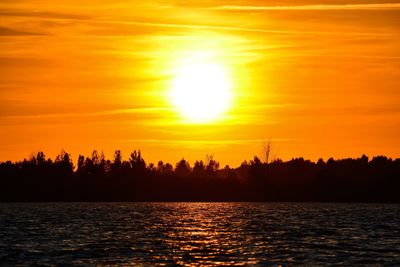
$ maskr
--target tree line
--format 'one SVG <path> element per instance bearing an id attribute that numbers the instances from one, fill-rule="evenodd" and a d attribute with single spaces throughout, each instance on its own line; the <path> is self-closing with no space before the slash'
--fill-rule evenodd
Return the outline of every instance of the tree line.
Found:
<path id="1" fill-rule="evenodd" d="M 115 151 L 113 160 L 107 159 L 104 154 L 95 150 L 88 158 L 80 154 L 75 167 L 69 153 L 62 151 L 54 160 L 47 158 L 42 151 L 30 158 L 15 162 L 8 161 L 0 163 L 0 201 L 202 201 L 290 201 L 353 202 L 400 202 L 400 159 L 392 159 L 381 155 L 370 159 L 364 155 L 358 158 L 319 160 L 315 162 L 301 158 L 295 158 L 285 162 L 279 159 L 268 162 L 256 157 L 249 161 L 244 161 L 238 168 L 222 167 L 212 156 L 207 156 L 205 160 L 196 160 L 192 166 L 184 158 L 174 165 L 160 161 L 156 164 L 146 162 L 139 151 L 133 151 L 125 161 L 120 150 Z"/>

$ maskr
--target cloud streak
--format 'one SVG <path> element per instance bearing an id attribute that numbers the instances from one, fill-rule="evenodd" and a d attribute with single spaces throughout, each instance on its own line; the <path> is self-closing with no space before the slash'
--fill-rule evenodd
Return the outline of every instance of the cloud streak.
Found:
<path id="1" fill-rule="evenodd" d="M 226 146 L 227 145 L 242 145 L 251 144 L 264 143 L 268 140 L 264 139 L 239 139 L 203 140 L 192 140 L 170 139 L 106 139 L 102 141 L 116 143 L 114 142 L 121 143 L 136 143 L 153 145 L 174 146 L 186 146 L 191 147 L 195 146 L 220 145 Z M 277 139 L 273 139 L 274 142 L 286 142 L 295 140 L 299 139 L 287 138 L 279 138 Z"/>
<path id="2" fill-rule="evenodd" d="M 240 5 L 228 5 L 213 7 L 210 9 L 225 10 L 252 11 L 258 11 L 289 10 L 348 10 L 400 10 L 400 3 L 374 3 L 372 4 L 330 4 L 308 5 L 304 5 L 282 6 L 262 6 Z"/>
<path id="3" fill-rule="evenodd" d="M 152 22 L 136 20 L 112 20 L 91 18 L 86 16 L 49 12 L 10 11 L 0 10 L 0 16 L 14 16 L 32 18 L 39 18 L 55 20 L 63 20 L 74 21 L 80 23 L 100 23 L 115 26 L 113 30 L 117 32 L 111 35 L 125 35 L 133 32 L 135 36 L 139 32 L 138 28 L 127 30 L 123 33 L 117 31 L 119 25 L 128 25 L 140 27 L 166 28 L 188 30 L 209 30 L 216 31 L 239 32 L 257 33 L 286 34 L 291 35 L 304 34 L 335 35 L 351 35 L 370 36 L 383 35 L 376 33 L 367 33 L 353 32 L 349 33 L 343 32 L 334 32 L 295 30 L 281 30 L 252 27 L 227 26 L 204 24 L 176 23 L 162 22 Z M 333 9 L 342 10 L 339 8 L 348 9 L 379 9 L 377 4 L 361 4 L 359 5 L 315 5 L 293 6 L 236 6 L 232 5 L 212 7 L 208 9 L 223 10 L 251 11 L 276 10 L 328 10 Z M 0 35 L 44 35 L 41 33 L 31 33 L 8 29 L 9 33 L 7 34 L 7 28 L 0 27 Z M 400 9 L 400 3 L 390 4 L 393 9 Z M 110 35 L 108 34 L 103 34 L 93 31 L 94 35 Z M 385 9 L 389 9 L 389 5 L 379 4 L 379 6 L 383 5 L 380 9 L 385 5 Z"/>
<path id="4" fill-rule="evenodd" d="M 148 108 L 138 108 L 122 109 L 110 110 L 95 112 L 82 112 L 56 113 L 36 114 L 24 115 L 26 114 L 20 115 L 10 115 L 0 116 L 0 118 L 5 119 L 32 119 L 51 118 L 55 118 L 78 117 L 92 117 L 112 115 L 129 114 L 141 113 L 139 114 L 148 113 L 156 113 L 164 111 L 169 111 L 171 108 L 153 107 Z"/>
<path id="5" fill-rule="evenodd" d="M 16 10 L 0 9 L 0 16 L 15 17 L 24 17 L 41 18 L 50 19 L 48 18 L 55 19 L 87 19 L 90 17 L 74 14 L 69 14 L 54 12 L 42 12 L 36 11 Z"/>
<path id="6" fill-rule="evenodd" d="M 132 25 L 144 27 L 176 28 L 177 29 L 200 30 L 211 30 L 216 31 L 237 32 L 260 33 L 278 34 L 291 35 L 302 35 L 306 34 L 315 35 L 315 34 L 322 35 L 339 35 L 341 36 L 346 35 L 355 36 L 353 35 L 364 36 L 377 36 L 386 35 L 383 33 L 359 32 L 348 32 L 320 31 L 298 30 L 277 30 L 264 28 L 248 27 L 227 26 L 211 25 L 197 24 L 175 23 L 158 23 L 138 21 L 111 20 L 110 20 L 91 20 L 91 22 L 102 23 L 119 24 Z"/>
<path id="7" fill-rule="evenodd" d="M 40 33 L 35 33 L 31 32 L 23 31 L 18 30 L 0 26 L 0 36 L 24 36 L 41 35 L 45 35 Z"/>

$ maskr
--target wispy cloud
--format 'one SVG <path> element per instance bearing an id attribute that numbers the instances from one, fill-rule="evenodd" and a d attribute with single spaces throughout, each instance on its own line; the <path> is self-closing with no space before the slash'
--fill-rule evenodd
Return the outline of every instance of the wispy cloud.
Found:
<path id="1" fill-rule="evenodd" d="M 253 27 L 227 26 L 208 24 L 175 23 L 165 22 L 153 22 L 137 20 L 133 20 L 113 19 L 115 20 L 94 18 L 87 16 L 68 14 L 53 12 L 35 12 L 20 10 L 16 11 L 8 10 L 0 10 L 0 16 L 12 16 L 32 18 L 50 19 L 54 21 L 60 20 L 65 21 L 73 21 L 79 23 L 97 25 L 101 29 L 106 25 L 113 28 L 107 32 L 97 31 L 93 29 L 85 34 L 95 33 L 93 35 L 138 35 L 138 33 L 143 32 L 143 27 L 179 29 L 184 30 L 207 30 L 233 32 L 265 33 L 276 34 L 287 34 L 291 35 L 302 34 L 311 34 L 330 35 L 334 34 L 343 35 L 378 35 L 375 33 L 363 33 L 353 32 L 349 33 L 343 32 L 334 32 L 295 30 L 282 30 Z M 224 10 L 236 10 L 240 11 L 253 10 L 309 10 L 350 9 L 377 9 L 381 8 L 389 9 L 390 5 L 394 9 L 400 9 L 400 3 L 382 4 L 338 5 L 315 5 L 293 6 L 246 6 L 232 5 L 212 7 L 209 9 Z M 0 27 L 0 35 L 44 35 L 41 33 L 35 33 L 13 30 L 6 28 Z M 120 29 L 118 25 L 131 26 L 135 28 L 130 29 L 128 28 Z M 7 34 L 7 29 L 10 32 Z"/>
<path id="2" fill-rule="evenodd" d="M 158 23 L 138 21 L 110 20 L 91 20 L 91 22 L 102 23 L 129 25 L 133 25 L 143 27 L 152 27 L 169 28 L 195 30 L 206 30 L 219 31 L 232 32 L 265 33 L 273 34 L 296 35 L 302 35 L 306 34 L 315 35 L 315 34 L 322 35 L 339 35 L 341 36 L 346 35 L 371 36 L 375 36 L 386 35 L 383 33 L 359 32 L 352 32 L 318 31 L 296 30 L 280 30 L 263 28 L 249 27 L 227 26 L 223 26 L 206 24 L 198 24 L 176 23 Z M 217 7 L 217 9 L 229 9 L 229 7 L 239 10 L 241 6 L 224 6 L 222 7 Z M 243 10 L 249 9 L 250 11 L 252 7 L 248 6 L 247 8 L 245 5 Z"/>
<path id="3" fill-rule="evenodd" d="M 74 14 L 68 14 L 56 12 L 44 12 L 40 11 L 20 10 L 0 9 L 0 16 L 23 17 L 27 17 L 44 18 L 49 19 L 47 18 L 58 19 L 87 19 L 90 17 Z"/>
<path id="4" fill-rule="evenodd" d="M 398 156 L 399 108 L 399 22 L 400 0 L 280 1 L 202 1 L 190 2 L 167 0 L 170 4 L 167 9 L 156 2 L 124 1 L 118 3 L 89 1 L 78 5 L 72 1 L 8 1 L 0 4 L 0 149 L 0 159 L 19 159 L 29 151 L 40 149 L 53 151 L 64 146 L 73 154 L 94 146 L 111 151 L 115 148 L 128 149 L 133 145 L 146 148 L 157 159 L 184 155 L 194 158 L 206 151 L 214 151 L 232 163 L 257 151 L 265 141 L 262 137 L 270 137 L 281 146 L 282 158 L 300 154 L 310 157 L 325 156 L 327 151 L 341 155 L 352 152 L 351 147 L 365 143 L 364 148 L 379 147 L 376 151 Z M 208 52 L 229 69 L 234 87 L 234 100 L 231 108 L 221 119 L 202 125 L 185 120 L 168 100 L 170 81 L 182 59 L 202 50 Z M 291 137 L 299 139 L 278 139 L 274 137 Z"/>
<path id="5" fill-rule="evenodd" d="M 159 145 L 168 146 L 181 146 L 179 147 L 185 146 L 190 147 L 197 146 L 220 145 L 224 146 L 229 145 L 238 145 L 255 144 L 259 143 L 261 144 L 266 142 L 266 139 L 232 139 L 210 140 L 203 140 L 195 139 L 197 140 L 190 139 L 192 140 L 158 139 L 106 139 L 101 141 L 116 143 L 133 143 L 154 145 L 161 146 Z M 274 142 L 283 142 L 292 141 L 298 139 L 286 138 L 279 138 L 277 139 L 273 139 Z"/>
<path id="6" fill-rule="evenodd" d="M 158 107 L 148 107 L 146 108 L 137 108 L 121 109 L 111 110 L 92 112 L 78 112 L 56 113 L 33 114 L 25 115 L 26 114 L 18 115 L 10 115 L 0 116 L 0 118 L 5 119 L 32 119 L 51 118 L 55 118 L 78 117 L 92 117 L 112 115 L 127 114 L 142 113 L 140 114 L 147 113 L 156 113 L 170 110 L 170 108 Z"/>
<path id="7" fill-rule="evenodd" d="M 370 4 L 330 4 L 308 5 L 303 5 L 281 6 L 272 6 L 240 5 L 227 5 L 215 7 L 212 7 L 212 9 L 223 10 L 232 10 L 255 11 L 260 10 L 258 11 L 269 10 L 395 10 L 400 9 L 400 3 L 374 3 Z"/>
<path id="8" fill-rule="evenodd" d="M 26 31 L 22 31 L 10 28 L 0 26 L 0 36 L 24 36 L 29 35 L 27 36 L 34 35 L 43 35 L 45 34 L 30 32 Z"/>

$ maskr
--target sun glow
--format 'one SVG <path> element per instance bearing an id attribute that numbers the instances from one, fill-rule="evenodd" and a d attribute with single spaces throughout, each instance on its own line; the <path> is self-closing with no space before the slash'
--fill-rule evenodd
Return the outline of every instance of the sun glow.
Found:
<path id="1" fill-rule="evenodd" d="M 223 65 L 207 62 L 203 63 L 191 63 L 180 67 L 173 81 L 171 93 L 171 100 L 181 115 L 191 123 L 201 123 L 213 121 L 221 118 L 223 114 L 229 108 L 231 99 L 231 86 L 227 72 Z"/>

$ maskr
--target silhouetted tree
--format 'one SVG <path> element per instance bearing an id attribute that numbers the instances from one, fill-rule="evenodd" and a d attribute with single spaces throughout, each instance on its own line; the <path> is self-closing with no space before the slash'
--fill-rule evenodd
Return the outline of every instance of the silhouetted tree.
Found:
<path id="1" fill-rule="evenodd" d="M 249 161 L 245 161 L 237 168 L 219 168 L 219 163 L 211 156 L 207 156 L 205 162 L 196 160 L 192 169 L 185 159 L 180 160 L 174 169 L 170 163 L 158 162 L 156 166 L 151 163 L 147 165 L 139 151 L 133 151 L 128 160 L 124 161 L 120 150 L 115 151 L 113 161 L 106 159 L 104 154 L 94 150 L 88 158 L 79 154 L 76 171 L 69 153 L 62 150 L 53 161 L 45 156 L 44 152 L 39 152 L 27 159 L 17 162 L 0 162 L 0 201 L 144 201 L 148 200 L 167 201 L 317 201 L 347 201 L 400 202 L 400 195 L 397 191 L 400 186 L 400 159 L 391 159 L 384 156 L 377 156 L 370 159 L 364 155 L 359 158 L 335 159 L 331 158 L 326 161 L 319 159 L 316 163 L 300 158 L 295 158 L 285 162 L 279 159 L 264 163 L 260 158 L 256 157 Z"/>
<path id="2" fill-rule="evenodd" d="M 206 168 L 202 160 L 198 161 L 195 161 L 193 168 L 193 172 L 194 176 L 196 176 L 200 177 L 205 176 L 205 174 Z"/>
<path id="3" fill-rule="evenodd" d="M 62 173 L 66 174 L 67 175 L 71 175 L 73 172 L 74 167 L 71 159 L 70 154 L 69 154 L 63 150 L 62 150 L 59 155 L 58 154 L 55 160 L 54 165 L 58 167 Z"/>
<path id="4" fill-rule="evenodd" d="M 145 160 L 142 158 L 140 150 L 136 151 L 135 149 L 133 153 L 132 152 L 129 160 L 131 167 L 135 170 L 140 171 L 144 171 L 146 167 L 146 165 Z"/>
<path id="5" fill-rule="evenodd" d="M 189 176 L 191 170 L 190 167 L 189 163 L 184 159 L 181 159 L 176 165 L 175 170 L 175 174 L 181 177 Z"/>
<path id="6" fill-rule="evenodd" d="M 206 167 L 207 171 L 212 172 L 214 172 L 218 170 L 219 168 L 219 164 L 214 158 L 212 155 L 207 155 L 206 158 L 206 163 L 207 161 Z"/>

